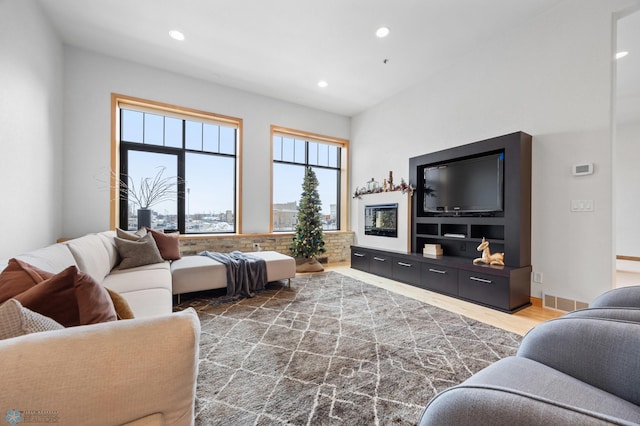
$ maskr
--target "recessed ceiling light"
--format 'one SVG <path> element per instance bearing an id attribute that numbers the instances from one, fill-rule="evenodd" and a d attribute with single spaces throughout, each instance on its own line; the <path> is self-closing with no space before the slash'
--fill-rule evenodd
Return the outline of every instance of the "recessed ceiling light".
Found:
<path id="1" fill-rule="evenodd" d="M 385 27 L 380 27 L 376 32 L 376 36 L 380 38 L 383 38 L 389 35 L 390 31 L 389 28 Z"/>
<path id="2" fill-rule="evenodd" d="M 627 51 L 619 51 L 621 52 L 617 52 L 615 56 L 616 59 L 620 59 L 628 55 L 630 53 Z"/>
<path id="3" fill-rule="evenodd" d="M 177 30 L 170 30 L 169 33 L 170 37 L 174 39 L 179 41 L 183 41 L 185 38 L 184 34 L 181 32 Z"/>
<path id="4" fill-rule="evenodd" d="M 317 83 L 318 87 L 324 88 L 328 86 L 328 83 L 326 81 L 322 80 Z"/>

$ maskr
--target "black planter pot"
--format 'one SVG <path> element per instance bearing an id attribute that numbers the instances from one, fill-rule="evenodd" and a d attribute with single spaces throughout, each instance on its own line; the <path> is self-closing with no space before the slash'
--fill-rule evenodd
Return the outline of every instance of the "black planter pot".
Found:
<path id="1" fill-rule="evenodd" d="M 151 209 L 138 209 L 137 214 L 138 225 L 138 229 L 144 228 L 147 227 L 151 228 Z"/>

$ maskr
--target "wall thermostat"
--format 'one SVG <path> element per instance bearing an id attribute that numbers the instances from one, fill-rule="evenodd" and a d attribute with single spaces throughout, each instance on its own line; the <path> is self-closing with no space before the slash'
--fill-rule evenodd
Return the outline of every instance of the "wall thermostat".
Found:
<path id="1" fill-rule="evenodd" d="M 576 176 L 590 175 L 594 173 L 594 164 L 592 163 L 584 163 L 582 164 L 575 164 L 573 167 L 573 175 Z"/>

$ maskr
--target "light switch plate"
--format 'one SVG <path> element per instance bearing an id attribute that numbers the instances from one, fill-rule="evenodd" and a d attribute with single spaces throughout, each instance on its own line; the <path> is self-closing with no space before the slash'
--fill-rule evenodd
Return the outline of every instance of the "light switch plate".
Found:
<path id="1" fill-rule="evenodd" d="M 574 212 L 593 212 L 594 210 L 594 200 L 571 200 L 571 211 Z"/>

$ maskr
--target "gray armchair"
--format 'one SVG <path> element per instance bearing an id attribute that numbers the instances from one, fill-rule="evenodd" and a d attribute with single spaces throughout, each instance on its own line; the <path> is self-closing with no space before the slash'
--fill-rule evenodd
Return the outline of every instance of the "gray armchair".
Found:
<path id="1" fill-rule="evenodd" d="M 605 318 L 636 322 L 640 322 L 640 286 L 632 286 L 613 289 L 604 293 L 593 301 L 590 305 L 589 308 L 571 312 L 565 315 L 564 318 L 570 317 L 575 318 Z"/>
<path id="2" fill-rule="evenodd" d="M 593 317 L 567 316 L 540 324 L 524 337 L 516 356 L 503 359 L 482 370 L 461 384 L 442 392 L 430 401 L 423 413 L 420 425 L 520 425 L 631 425 L 640 423 L 640 322 L 596 317 L 604 311 L 588 313 Z"/>
<path id="3" fill-rule="evenodd" d="M 594 300 L 589 306 L 591 308 L 610 308 L 621 307 L 640 308 L 640 286 L 629 286 L 627 287 L 622 287 L 613 289 L 604 293 Z"/>

